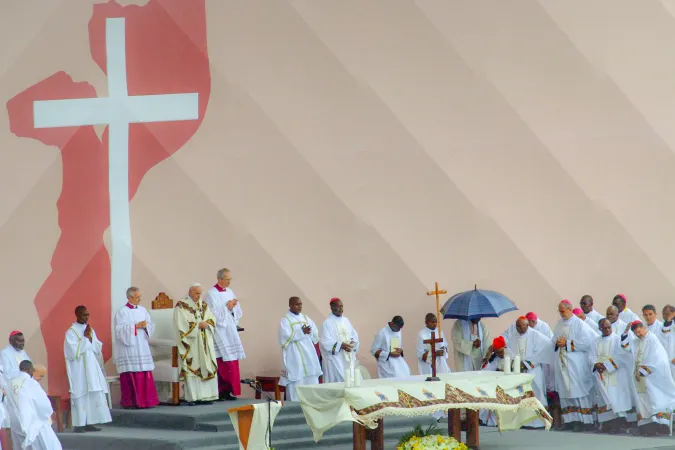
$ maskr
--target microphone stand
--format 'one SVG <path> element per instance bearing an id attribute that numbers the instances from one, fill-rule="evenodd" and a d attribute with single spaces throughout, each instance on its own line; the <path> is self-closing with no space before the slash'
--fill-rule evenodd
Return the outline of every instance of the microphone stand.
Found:
<path id="1" fill-rule="evenodd" d="M 279 403 L 278 401 L 274 399 L 268 394 L 263 391 L 259 383 L 255 381 L 252 381 L 248 383 L 243 383 L 254 389 L 254 391 L 261 394 L 265 399 L 267 403 L 268 409 L 268 424 L 266 436 L 268 442 L 267 447 L 272 449 L 272 437 L 271 404 L 272 402 Z"/>

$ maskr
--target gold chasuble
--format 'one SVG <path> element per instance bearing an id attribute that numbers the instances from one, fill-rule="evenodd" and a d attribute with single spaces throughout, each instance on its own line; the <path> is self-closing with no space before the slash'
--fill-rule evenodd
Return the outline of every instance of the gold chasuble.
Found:
<path id="1" fill-rule="evenodd" d="M 196 302 L 188 296 L 177 302 L 174 311 L 174 323 L 179 332 L 180 342 L 178 346 L 180 374 L 180 378 L 185 381 L 185 396 L 187 401 L 209 401 L 218 398 L 216 374 L 217 370 L 216 356 L 214 344 L 215 317 L 206 303 L 201 300 Z M 199 324 L 205 322 L 209 325 L 204 329 L 200 329 Z"/>

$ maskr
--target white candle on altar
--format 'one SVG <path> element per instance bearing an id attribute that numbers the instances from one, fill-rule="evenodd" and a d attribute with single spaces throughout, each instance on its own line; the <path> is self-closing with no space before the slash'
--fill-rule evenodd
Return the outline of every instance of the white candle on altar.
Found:
<path id="1" fill-rule="evenodd" d="M 522 373 L 521 372 L 521 360 L 520 355 L 516 355 L 514 358 L 513 369 L 513 373 L 518 374 Z"/>
<path id="2" fill-rule="evenodd" d="M 505 355 L 504 358 L 504 373 L 506 374 L 510 374 L 511 372 L 511 359 L 510 355 Z"/>

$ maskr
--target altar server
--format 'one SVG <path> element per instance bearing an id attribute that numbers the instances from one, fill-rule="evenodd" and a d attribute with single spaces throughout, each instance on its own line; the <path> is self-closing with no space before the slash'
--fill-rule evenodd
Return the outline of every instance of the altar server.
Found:
<path id="1" fill-rule="evenodd" d="M 489 356 L 489 348 L 491 340 L 490 332 L 479 317 L 471 320 L 467 320 L 459 319 L 455 321 L 451 333 L 454 349 L 454 356 L 456 367 L 456 371 L 460 372 L 465 371 L 473 371 L 480 370 L 483 360 Z"/>
<path id="2" fill-rule="evenodd" d="M 206 303 L 202 299 L 203 287 L 198 283 L 194 283 L 189 287 L 188 295 L 176 303 L 174 310 L 174 325 L 177 329 L 181 344 L 178 348 L 179 356 L 180 377 L 184 382 L 184 395 L 188 406 L 193 406 L 197 404 L 209 404 L 218 399 L 218 390 L 216 353 L 214 343 L 214 335 L 216 328 L 216 319 Z"/>
<path id="3" fill-rule="evenodd" d="M 534 375 L 534 379 L 531 386 L 536 398 L 540 401 L 545 408 L 548 405 L 546 393 L 546 384 L 543 369 L 543 365 L 551 363 L 554 356 L 550 338 L 529 327 L 529 322 L 525 316 L 521 316 L 515 323 L 516 333 L 505 342 L 509 352 L 513 359 L 516 355 L 520 356 L 521 372 Z M 542 420 L 537 419 L 527 424 L 528 427 L 541 428 L 545 426 Z"/>
<path id="4" fill-rule="evenodd" d="M 320 336 L 320 345 L 323 361 L 324 383 L 339 382 L 343 382 L 345 373 L 345 364 L 349 364 L 352 358 L 356 358 L 356 353 L 359 348 L 359 337 L 356 331 L 347 317 L 343 316 L 344 307 L 343 302 L 336 297 L 331 299 L 330 304 L 331 312 L 322 325 Z"/>
<path id="5" fill-rule="evenodd" d="M 102 353 L 103 344 L 99 341 L 93 328 L 88 324 L 89 318 L 89 313 L 86 307 L 81 305 L 75 309 L 76 322 L 72 324 L 65 334 L 64 351 L 66 362 L 66 367 L 70 388 L 70 396 L 73 428 L 75 432 L 80 433 L 88 431 L 101 431 L 95 424 L 108 423 L 112 421 L 107 401 L 108 386 L 102 369 L 98 361 Z"/>
<path id="6" fill-rule="evenodd" d="M 448 358 L 448 344 L 443 333 L 439 337 L 437 327 L 437 316 L 433 313 L 427 313 L 425 319 L 425 327 L 418 333 L 416 346 L 416 350 L 418 362 L 418 370 L 421 375 L 432 375 L 431 354 L 431 348 L 430 344 L 424 344 L 425 339 L 430 341 L 432 332 L 435 332 L 435 339 L 441 339 L 443 341 L 435 344 L 436 354 L 436 373 L 439 374 L 451 372 L 447 362 Z"/>
<path id="7" fill-rule="evenodd" d="M 30 361 L 26 360 L 19 363 L 19 373 L 10 382 L 8 387 L 7 400 L 12 432 L 13 446 L 15 450 L 23 449 L 42 450 L 61 450 L 62 446 L 51 426 L 51 418 L 53 411 L 49 398 L 38 382 L 32 377 L 34 369 Z"/>
<path id="8" fill-rule="evenodd" d="M 630 354 L 621 348 L 621 340 L 619 335 L 613 333 L 611 323 L 606 319 L 601 319 L 600 324 L 601 335 L 591 345 L 589 351 L 589 362 L 593 376 L 595 391 L 595 400 L 594 405 L 596 409 L 598 422 L 602 425 L 602 431 L 614 434 L 618 433 L 622 425 L 636 420 L 636 414 L 632 412 L 633 406 L 631 385 L 632 381 L 633 362 Z"/>
<path id="9" fill-rule="evenodd" d="M 125 408 L 132 408 L 141 409 L 154 407 L 159 404 L 158 397 L 152 373 L 155 367 L 149 344 L 149 338 L 153 335 L 154 327 L 151 317 L 147 310 L 140 305 L 142 296 L 140 290 L 136 287 L 131 287 L 126 290 L 127 302 L 116 314 L 114 320 L 114 335 L 113 358 L 120 376 L 120 384 L 121 396 L 120 405 Z"/>
<path id="10" fill-rule="evenodd" d="M 377 369 L 379 378 L 410 377 L 410 370 L 404 358 L 401 331 L 404 325 L 404 321 L 402 317 L 397 315 L 383 328 L 376 334 L 371 350 L 371 354 L 377 359 Z"/>
<path id="11" fill-rule="evenodd" d="M 557 358 L 555 358 L 555 372 L 556 390 L 559 394 L 564 423 L 576 431 L 581 431 L 584 425 L 593 425 L 592 408 L 593 396 L 591 372 L 588 367 L 588 353 L 591 344 L 596 336 L 588 326 L 573 314 L 573 308 L 570 300 L 562 300 L 557 307 L 561 318 L 555 326 L 553 342 Z"/>
<path id="12" fill-rule="evenodd" d="M 585 315 L 582 309 L 578 308 L 574 308 L 573 312 L 576 317 L 577 317 L 589 326 L 596 336 L 600 336 L 601 334 L 600 332 L 598 323 L 593 321 Z"/>
<path id="13" fill-rule="evenodd" d="M 597 325 L 602 318 L 605 318 L 601 314 L 594 309 L 594 301 L 591 295 L 584 295 L 580 300 L 580 307 L 586 317 L 591 320 Z"/>
<path id="14" fill-rule="evenodd" d="M 632 353 L 634 362 L 634 401 L 638 415 L 638 428 L 641 435 L 653 435 L 666 430 L 661 425 L 665 426 L 669 424 L 670 411 L 675 407 L 675 385 L 670 370 L 668 358 L 665 350 L 654 334 L 650 333 L 642 322 L 636 321 L 628 325 L 621 337 L 622 348 Z M 633 337 L 628 334 L 628 326 L 633 333 Z"/>
<path id="15" fill-rule="evenodd" d="M 289 310 L 279 323 L 278 334 L 278 341 L 282 349 L 282 359 L 283 371 L 278 384 L 284 386 L 287 399 L 291 401 L 299 401 L 296 390 L 297 386 L 318 384 L 319 378 L 323 374 L 315 346 L 319 341 L 318 329 L 314 322 L 306 315 L 302 313 L 303 303 L 299 297 L 295 296 L 289 298 Z"/>
<path id="16" fill-rule="evenodd" d="M 607 309 L 606 313 L 606 317 L 609 321 L 612 327 L 613 333 L 620 336 L 628 324 L 620 319 L 620 315 L 619 310 L 616 306 L 610 305 Z"/>
<path id="17" fill-rule="evenodd" d="M 627 307 L 627 301 L 626 296 L 622 294 L 617 294 L 613 299 L 612 304 L 618 308 L 619 314 L 619 319 L 626 324 L 630 324 L 635 321 L 642 321 L 636 314 Z M 619 330 L 619 335 L 621 332 Z"/>
<path id="18" fill-rule="evenodd" d="M 217 283 L 208 290 L 204 300 L 210 308 L 216 319 L 216 334 L 214 335 L 218 369 L 219 400 L 233 401 L 241 394 L 239 361 L 246 358 L 239 334 L 238 322 L 242 315 L 241 307 L 235 294 L 229 286 L 232 280 L 231 273 L 228 269 L 224 268 L 217 271 Z"/>
<path id="19" fill-rule="evenodd" d="M 20 362 L 26 360 L 30 361 L 30 358 L 24 349 L 25 343 L 25 337 L 21 331 L 16 330 L 9 333 L 9 345 L 3 348 L 0 352 L 0 360 L 5 378 L 7 382 L 18 375 L 19 375 L 19 366 Z"/>

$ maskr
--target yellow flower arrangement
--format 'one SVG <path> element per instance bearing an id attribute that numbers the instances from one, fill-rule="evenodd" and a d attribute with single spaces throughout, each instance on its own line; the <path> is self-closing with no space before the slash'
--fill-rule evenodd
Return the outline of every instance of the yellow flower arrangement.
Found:
<path id="1" fill-rule="evenodd" d="M 468 450 L 468 447 L 463 443 L 459 443 L 452 437 L 440 435 L 417 436 L 413 436 L 405 442 L 401 443 L 397 446 L 397 450 Z"/>

